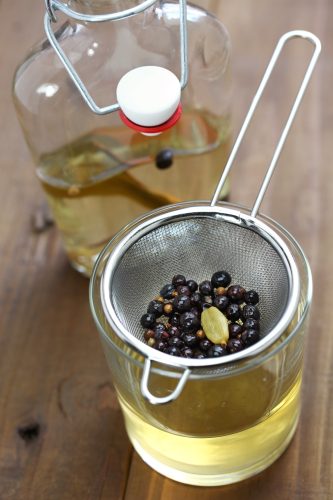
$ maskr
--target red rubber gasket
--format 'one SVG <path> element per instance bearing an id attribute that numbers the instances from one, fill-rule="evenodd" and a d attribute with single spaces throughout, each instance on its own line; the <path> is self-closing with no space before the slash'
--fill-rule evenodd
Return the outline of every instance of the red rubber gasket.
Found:
<path id="1" fill-rule="evenodd" d="M 139 132 L 148 133 L 159 133 L 164 131 L 170 128 L 176 124 L 180 118 L 182 113 L 182 108 L 181 104 L 179 104 L 174 114 L 165 122 L 157 126 L 153 126 L 149 127 L 139 125 L 133 122 L 124 114 L 122 110 L 119 110 L 119 115 L 124 124 L 129 127 Z"/>

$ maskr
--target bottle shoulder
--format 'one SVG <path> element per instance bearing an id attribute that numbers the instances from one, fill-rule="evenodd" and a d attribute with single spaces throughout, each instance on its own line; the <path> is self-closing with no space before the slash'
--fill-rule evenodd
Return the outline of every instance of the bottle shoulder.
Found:
<path id="1" fill-rule="evenodd" d="M 121 77 L 132 68 L 145 65 L 155 65 L 164 67 L 180 75 L 179 2 L 161 1 L 142 15 L 114 22 L 98 23 L 81 23 L 71 20 L 64 23 L 55 33 L 56 38 L 91 94 L 99 106 L 105 106 L 116 102 L 116 87 Z M 48 40 L 44 39 L 34 46 L 17 69 L 13 81 L 13 92 L 15 104 L 21 113 L 41 114 L 56 110 L 58 115 L 61 106 L 64 113 L 73 114 L 82 99 Z M 186 95 L 200 103 L 208 82 L 213 92 L 216 86 L 215 101 L 221 100 L 217 93 L 221 94 L 221 83 L 225 78 L 230 56 L 230 42 L 228 33 L 221 21 L 203 9 L 189 4 L 187 11 L 188 43 L 188 53 L 190 72 L 190 80 Z"/>
<path id="2" fill-rule="evenodd" d="M 179 42 L 179 1 L 162 1 L 146 15 L 136 18 L 136 16 L 125 20 L 94 25 L 81 24 L 71 20 L 64 23 L 55 32 L 56 38 L 64 50 L 69 50 L 69 55 L 73 63 L 85 56 L 84 51 L 88 49 L 88 56 L 93 54 L 89 47 L 97 42 L 100 52 L 103 45 L 106 52 L 108 51 L 104 42 L 108 40 L 109 45 L 114 47 L 125 42 L 125 37 L 120 36 L 124 31 L 129 47 L 123 46 L 124 51 L 130 48 L 130 41 L 137 42 L 145 51 L 153 53 L 160 50 L 161 42 L 166 43 L 163 51 L 169 51 L 172 40 Z M 191 51 L 191 45 L 197 45 L 203 42 L 204 38 L 218 38 L 224 50 L 230 50 L 230 40 L 229 35 L 222 21 L 206 10 L 192 4 L 187 4 L 187 24 L 189 35 L 188 43 Z M 14 77 L 14 83 L 21 78 L 30 65 L 39 66 L 47 66 L 49 74 L 63 66 L 54 52 L 48 40 L 44 38 L 33 46 L 16 69 Z M 116 50 L 109 49 L 113 56 Z M 166 36 L 168 30 L 170 37 Z M 151 34 L 146 36 L 150 30 Z"/>

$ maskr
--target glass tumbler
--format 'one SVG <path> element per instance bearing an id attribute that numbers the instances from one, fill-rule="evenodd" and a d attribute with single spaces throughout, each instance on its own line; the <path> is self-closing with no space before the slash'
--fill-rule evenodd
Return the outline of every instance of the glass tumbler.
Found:
<path id="1" fill-rule="evenodd" d="M 108 257 L 117 244 L 136 226 L 150 215 L 146 215 L 126 226 L 103 250 L 94 269 L 90 287 L 90 304 L 123 414 L 129 438 L 135 449 L 146 463 L 160 473 L 174 480 L 193 485 L 214 486 L 237 482 L 253 475 L 268 467 L 284 452 L 295 432 L 300 412 L 300 392 L 302 376 L 304 339 L 307 328 L 307 320 L 312 294 L 312 280 L 309 266 L 302 250 L 293 237 L 281 226 L 270 218 L 261 215 L 257 218 L 275 231 L 287 246 L 295 261 L 301 279 L 301 288 L 298 306 L 295 314 L 285 330 L 275 342 L 253 357 L 238 360 L 218 370 L 217 375 L 204 369 L 196 368 L 191 374 L 179 396 L 174 401 L 161 405 L 153 405 L 143 397 L 140 384 L 143 372 L 144 357 L 130 346 L 124 343 L 109 325 L 103 310 L 101 294 L 101 280 Z M 157 363 L 150 372 L 149 389 L 155 395 L 161 397 L 173 392 L 181 374 L 176 369 Z M 239 211 L 239 205 L 224 204 Z"/>

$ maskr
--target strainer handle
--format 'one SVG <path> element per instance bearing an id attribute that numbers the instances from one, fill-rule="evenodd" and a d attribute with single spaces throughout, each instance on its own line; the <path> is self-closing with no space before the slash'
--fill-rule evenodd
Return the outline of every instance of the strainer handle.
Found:
<path id="1" fill-rule="evenodd" d="M 173 392 L 167 396 L 163 397 L 158 397 L 153 395 L 150 391 L 148 387 L 149 376 L 151 368 L 151 361 L 148 357 L 145 361 L 141 383 L 141 390 L 142 394 L 151 404 L 156 405 L 164 404 L 170 402 L 174 400 L 179 396 L 182 391 L 187 380 L 191 372 L 191 370 L 187 368 L 183 372 L 177 385 Z"/>
<path id="2" fill-rule="evenodd" d="M 321 50 L 321 42 L 315 35 L 310 32 L 301 30 L 294 30 L 286 33 L 280 38 L 269 63 L 241 128 L 230 155 L 224 170 L 211 201 L 211 206 L 215 206 L 219 199 L 219 197 L 232 166 L 240 145 L 259 101 L 284 46 L 290 39 L 297 38 L 302 38 L 310 41 L 315 47 L 314 51 L 294 102 L 290 113 L 275 150 L 270 164 L 267 171 L 252 209 L 251 216 L 256 217 L 262 201 L 272 176 L 277 162 L 295 116 L 308 84 Z"/>

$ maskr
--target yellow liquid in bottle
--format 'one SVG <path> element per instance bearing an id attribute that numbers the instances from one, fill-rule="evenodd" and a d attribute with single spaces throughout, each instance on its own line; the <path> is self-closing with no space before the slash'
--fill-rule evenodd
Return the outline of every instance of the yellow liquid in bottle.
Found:
<path id="1" fill-rule="evenodd" d="M 192 199 L 209 199 L 225 165 L 230 149 L 230 130 L 228 118 L 217 118 L 204 113 L 185 110 L 181 119 L 175 127 L 157 137 L 148 138 L 123 127 L 97 129 L 69 144 L 59 150 L 41 157 L 37 173 L 45 192 L 56 222 L 62 234 L 66 250 L 73 266 L 85 274 L 90 275 L 94 263 L 100 251 L 115 233 L 122 227 L 135 218 L 146 212 L 164 205 Z M 155 157 L 161 150 L 171 148 L 174 152 L 174 161 L 170 168 L 162 170 L 155 167 Z M 224 198 L 228 193 L 227 187 L 220 198 Z"/>

